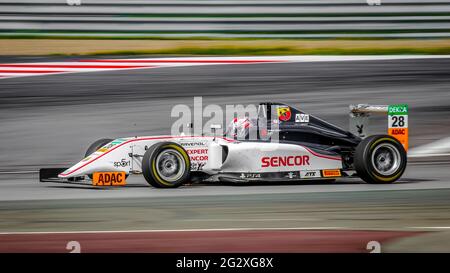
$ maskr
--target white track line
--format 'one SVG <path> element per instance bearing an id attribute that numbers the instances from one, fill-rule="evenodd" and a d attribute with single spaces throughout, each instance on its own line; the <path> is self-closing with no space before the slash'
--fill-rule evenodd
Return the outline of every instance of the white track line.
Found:
<path id="1" fill-rule="evenodd" d="M 448 156 L 450 156 L 450 137 L 448 137 L 443 139 L 427 144 L 417 147 L 411 149 L 408 154 L 408 157 L 414 158 L 425 157 Z"/>
<path id="2" fill-rule="evenodd" d="M 440 229 L 445 230 L 450 229 L 450 226 L 436 226 L 434 227 L 410 227 L 413 229 L 434 229 L 432 230 Z"/>
<path id="3" fill-rule="evenodd" d="M 291 228 L 282 227 L 278 228 L 231 228 L 199 229 L 172 229 L 150 230 L 121 230 L 103 231 L 105 230 L 97 231 L 53 231 L 21 232 L 0 232 L 0 235 L 11 235 L 44 234 L 97 234 L 120 233 L 143 233 L 172 232 L 203 232 L 226 231 L 257 231 L 296 230 L 356 230 L 355 228 L 341 227 L 293 227 Z"/>
<path id="4" fill-rule="evenodd" d="M 419 229 L 422 230 L 426 229 L 439 230 L 445 230 L 450 229 L 450 226 L 435 226 L 413 227 L 389 227 L 385 229 L 365 227 L 329 227 L 319 226 L 317 227 L 314 226 L 310 227 L 281 227 L 261 228 L 257 227 L 243 228 L 212 228 L 190 229 L 160 229 L 138 230 L 101 230 L 79 231 L 28 231 L 20 232 L 22 231 L 0 232 L 0 235 L 17 235 L 62 234 L 105 234 L 128 233 L 148 233 L 171 232 L 205 232 L 228 231 L 303 231 L 307 230 L 312 231 L 322 230 L 343 231 L 383 231 L 406 230 L 411 229 L 415 230 Z"/>
<path id="5" fill-rule="evenodd" d="M 0 171 L 0 174 L 22 174 L 35 173 L 39 173 L 39 170 L 30 170 L 28 171 Z"/>

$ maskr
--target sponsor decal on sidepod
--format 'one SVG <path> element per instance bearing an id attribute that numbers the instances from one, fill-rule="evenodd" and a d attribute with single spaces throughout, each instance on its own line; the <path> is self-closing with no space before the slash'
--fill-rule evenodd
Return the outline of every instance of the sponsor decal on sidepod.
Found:
<path id="1" fill-rule="evenodd" d="M 261 159 L 261 163 L 263 168 L 270 167 L 294 166 L 301 166 L 310 165 L 309 161 L 310 157 L 307 155 L 303 155 L 301 156 L 284 156 L 262 157 Z"/>
<path id="2" fill-rule="evenodd" d="M 192 161 L 207 161 L 208 159 L 208 149 L 187 149 L 187 152 L 189 156 Z"/>
<path id="3" fill-rule="evenodd" d="M 309 170 L 307 171 L 300 171 L 300 177 L 303 178 L 319 178 L 321 177 L 320 172 L 321 171 L 315 170 Z"/>

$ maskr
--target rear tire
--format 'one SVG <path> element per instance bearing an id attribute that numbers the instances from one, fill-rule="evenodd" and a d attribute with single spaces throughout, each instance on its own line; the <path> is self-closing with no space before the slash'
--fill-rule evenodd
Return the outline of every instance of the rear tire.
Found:
<path id="1" fill-rule="evenodd" d="M 362 178 L 365 182 L 375 184 L 385 184 L 392 183 L 399 179 L 406 169 L 407 161 L 407 154 L 401 143 L 396 139 L 388 135 L 374 135 L 366 138 L 358 144 L 355 151 L 354 164 L 358 176 Z"/>
<path id="2" fill-rule="evenodd" d="M 188 180 L 190 176 L 190 160 L 186 151 L 178 144 L 171 142 L 161 142 L 163 143 L 158 143 L 152 146 L 146 151 L 142 160 L 142 171 L 144 177 L 149 184 L 157 188 L 175 188 L 180 186 Z"/>
<path id="3" fill-rule="evenodd" d="M 105 138 L 104 139 L 100 139 L 96 141 L 90 145 L 85 153 L 85 158 L 93 153 L 108 143 L 112 141 L 113 141 L 113 139 L 109 139 Z M 91 180 L 93 177 L 93 175 L 88 175 L 88 176 Z"/>

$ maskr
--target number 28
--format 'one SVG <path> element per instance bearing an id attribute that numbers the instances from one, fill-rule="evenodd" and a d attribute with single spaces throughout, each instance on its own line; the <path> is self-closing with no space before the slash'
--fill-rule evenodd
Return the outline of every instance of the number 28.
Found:
<path id="1" fill-rule="evenodd" d="M 392 127 L 404 127 L 405 125 L 405 117 L 403 116 L 393 116 L 392 119 Z"/>

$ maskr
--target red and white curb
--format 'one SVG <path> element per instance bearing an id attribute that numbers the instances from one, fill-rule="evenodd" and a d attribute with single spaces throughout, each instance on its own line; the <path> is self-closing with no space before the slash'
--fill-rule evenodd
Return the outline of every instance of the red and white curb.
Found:
<path id="1" fill-rule="evenodd" d="M 143 69 L 171 67 L 209 65 L 242 64 L 279 63 L 294 62 L 312 62 L 335 61 L 356 61 L 379 60 L 409 59 L 450 58 L 450 55 L 436 55 L 432 56 L 424 55 L 419 55 L 409 56 L 401 55 L 399 56 L 276 56 L 254 57 L 194 57 L 172 58 L 156 58 L 124 59 L 102 59 L 82 60 L 66 62 L 17 63 L 8 63 L 0 64 L 0 79 L 15 77 L 36 76 L 70 73 L 123 70 L 136 69 Z"/>
<path id="2" fill-rule="evenodd" d="M 209 65 L 240 64 L 251 64 L 260 63 L 281 62 L 278 60 L 274 60 L 262 58 L 154 58 L 150 59 L 107 59 L 85 60 L 66 62 L 21 63 L 0 64 L 0 79 L 4 78 L 47 75 L 69 73 L 124 70 L 135 69 L 144 69 L 170 67 Z"/>

